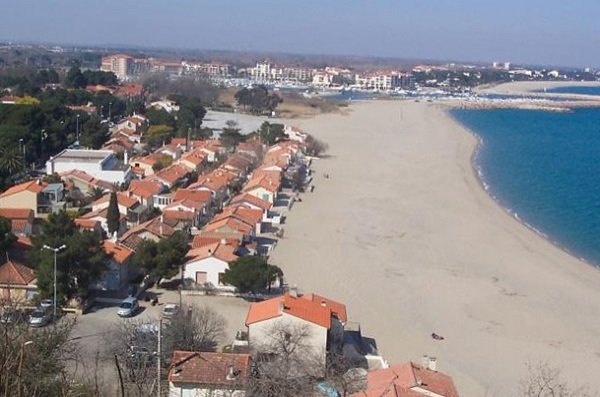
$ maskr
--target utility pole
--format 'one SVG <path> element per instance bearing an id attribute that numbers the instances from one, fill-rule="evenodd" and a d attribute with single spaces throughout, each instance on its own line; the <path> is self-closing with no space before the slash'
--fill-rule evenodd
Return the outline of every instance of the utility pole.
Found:
<path id="1" fill-rule="evenodd" d="M 157 353 L 157 397 L 161 397 L 161 337 L 162 319 L 159 319 L 158 324 L 158 335 L 157 348 L 158 352 Z"/>
<path id="2" fill-rule="evenodd" d="M 76 116 L 76 140 L 78 147 L 79 145 L 79 120 L 80 116 L 78 113 Z"/>
<path id="3" fill-rule="evenodd" d="M 65 247 L 67 246 L 63 244 L 62 246 L 55 248 L 51 247 L 47 245 L 44 245 L 42 249 L 46 249 L 54 252 L 54 292 L 53 307 L 53 311 L 54 319 L 56 319 L 57 306 L 57 253 L 62 250 L 68 247 Z"/>

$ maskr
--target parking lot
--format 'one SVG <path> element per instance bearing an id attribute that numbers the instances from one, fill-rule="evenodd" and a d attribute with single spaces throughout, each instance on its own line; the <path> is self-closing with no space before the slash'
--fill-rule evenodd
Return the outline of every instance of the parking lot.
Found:
<path id="1" fill-rule="evenodd" d="M 179 303 L 179 296 L 177 292 L 158 289 L 150 290 L 158 296 L 159 302 L 156 306 L 152 306 L 150 302 L 140 301 L 140 310 L 136 315 L 130 318 L 120 318 L 117 314 L 118 303 L 110 304 L 102 303 L 94 305 L 87 314 L 77 317 L 77 321 L 70 337 L 78 343 L 82 359 L 80 371 L 97 372 L 106 379 L 115 379 L 116 371 L 114 359 L 105 349 L 107 338 L 110 338 L 111 332 L 115 325 L 122 321 L 149 322 L 158 323 L 162 309 L 166 303 Z M 212 296 L 184 296 L 182 298 L 183 305 L 193 305 L 209 307 L 224 317 L 226 321 L 225 336 L 219 345 L 219 349 L 231 343 L 238 330 L 245 330 L 244 322 L 248 311 L 249 303 L 239 298 Z M 96 366 L 96 357 L 100 358 Z"/>

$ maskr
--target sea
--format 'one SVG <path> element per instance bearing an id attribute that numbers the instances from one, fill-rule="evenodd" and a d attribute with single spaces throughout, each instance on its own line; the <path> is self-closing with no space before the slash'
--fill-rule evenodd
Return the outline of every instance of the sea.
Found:
<path id="1" fill-rule="evenodd" d="M 600 96 L 600 86 L 563 86 L 557 87 L 549 88 L 542 92 L 551 93 L 571 94 L 588 95 L 593 95 Z"/>
<path id="2" fill-rule="evenodd" d="M 482 183 L 491 196 L 517 219 L 568 252 L 596 266 L 600 266 L 600 108 L 582 108 L 569 112 L 557 112 L 538 110 L 504 109 L 476 110 L 455 109 L 451 112 L 453 117 L 479 137 L 481 142 L 473 160 Z M 581 91 L 582 86 L 568 92 Z M 600 86 L 591 91 L 600 93 Z"/>

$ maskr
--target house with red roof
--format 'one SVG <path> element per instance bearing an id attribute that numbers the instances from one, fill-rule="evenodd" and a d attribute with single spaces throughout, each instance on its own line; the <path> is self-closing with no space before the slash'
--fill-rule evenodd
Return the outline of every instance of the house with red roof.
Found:
<path id="1" fill-rule="evenodd" d="M 412 362 L 403 363 L 392 366 L 388 368 L 372 371 L 367 374 L 367 386 L 366 390 L 351 394 L 350 397 L 378 397 L 382 396 L 391 397 L 418 397 L 422 396 L 445 397 L 460 397 L 451 377 L 436 370 L 435 358 L 429 358 L 426 366 L 416 364 Z"/>
<path id="2" fill-rule="evenodd" d="M 19 235 L 23 235 L 27 236 L 32 234 L 33 225 L 34 221 L 34 214 L 33 210 L 29 209 L 19 208 L 0 208 L 0 216 L 5 218 L 11 222 L 11 229 L 13 234 L 17 236 Z"/>
<path id="3" fill-rule="evenodd" d="M 282 296 L 251 304 L 244 324 L 248 327 L 249 341 L 251 351 L 267 353 L 272 352 L 270 344 L 273 333 L 282 332 L 290 333 L 299 332 L 306 333 L 302 340 L 305 347 L 299 354 L 308 355 L 312 354 L 319 359 L 324 366 L 329 349 L 341 347 L 343 341 L 344 327 L 347 321 L 346 309 L 344 304 L 335 301 L 315 294 L 299 295 L 293 291 Z"/>
<path id="4" fill-rule="evenodd" d="M 132 194 L 129 190 L 125 192 L 116 194 L 118 207 L 120 215 L 124 215 L 129 225 L 134 225 L 139 224 L 140 220 L 143 220 L 148 209 L 140 203 Z M 104 196 L 92 203 L 92 211 L 97 212 L 108 208 L 110 201 L 111 192 L 104 195 Z"/>
<path id="5" fill-rule="evenodd" d="M 134 251 L 128 247 L 119 243 L 108 240 L 104 240 L 102 245 L 103 250 L 110 258 L 107 263 L 107 268 L 99 279 L 92 284 L 92 289 L 105 290 L 118 290 L 126 285 L 132 277 L 136 275 L 131 262 Z"/>
<path id="6" fill-rule="evenodd" d="M 36 278 L 34 270 L 23 264 L 9 259 L 5 263 L 0 266 L 0 300 L 7 301 L 17 301 L 17 302 L 31 299 L 37 292 Z"/>
<path id="7" fill-rule="evenodd" d="M 217 215 L 213 218 L 211 222 L 217 222 L 229 218 L 233 218 L 243 222 L 253 227 L 255 236 L 256 235 L 260 234 L 262 225 L 263 214 L 262 210 L 254 209 L 242 206 L 228 206 L 223 209 L 223 212 Z"/>
<path id="8" fill-rule="evenodd" d="M 32 180 L 11 187 L 2 193 L 0 195 L 0 208 L 12 208 L 29 209 L 33 211 L 36 218 L 40 212 L 42 205 L 45 201 L 42 192 L 46 184 L 39 180 Z"/>
<path id="9" fill-rule="evenodd" d="M 174 234 L 176 231 L 173 227 L 166 223 L 166 220 L 161 215 L 131 228 L 124 233 L 118 240 L 118 242 L 134 250 L 144 240 L 148 239 L 157 242 L 164 238 L 167 238 Z"/>
<path id="10" fill-rule="evenodd" d="M 252 177 L 243 188 L 243 192 L 254 196 L 264 201 L 267 201 L 273 204 L 277 198 L 280 187 L 281 182 L 280 178 L 275 179 L 268 175 L 257 175 L 256 177 Z"/>
<path id="11" fill-rule="evenodd" d="M 160 170 L 147 179 L 157 181 L 161 183 L 170 189 L 176 186 L 184 183 L 188 178 L 191 171 L 187 168 L 179 164 L 173 164 Z"/>
<path id="12" fill-rule="evenodd" d="M 195 227 L 197 228 L 203 225 L 207 215 L 209 212 L 206 203 L 201 202 L 188 199 L 182 199 L 180 200 L 174 201 L 170 204 L 164 207 L 162 211 L 165 218 L 177 220 L 184 223 L 189 227 Z"/>
<path id="13" fill-rule="evenodd" d="M 108 222 L 107 218 L 108 214 L 108 208 L 107 206 L 103 208 L 95 211 L 89 212 L 75 219 L 74 221 L 76 225 L 79 229 L 88 230 L 96 230 L 97 224 L 99 224 L 101 229 L 101 234 L 109 235 Z M 119 226 L 117 230 L 117 236 L 121 235 L 127 228 L 127 220 L 126 215 L 120 213 Z"/>
<path id="14" fill-rule="evenodd" d="M 210 222 L 202 228 L 202 232 L 215 236 L 221 236 L 225 238 L 234 237 L 243 241 L 251 241 L 255 235 L 255 230 L 253 226 L 233 217 L 229 217 L 219 220 Z"/>
<path id="15" fill-rule="evenodd" d="M 132 180 L 129 185 L 128 191 L 131 197 L 136 199 L 143 205 L 149 208 L 151 208 L 155 206 L 154 202 L 156 197 L 167 190 L 166 187 L 157 181 L 145 180 Z"/>
<path id="16" fill-rule="evenodd" d="M 250 358 L 249 354 L 181 351 L 177 350 L 173 352 L 168 371 L 169 396 L 192 396 L 244 397 L 250 371 Z"/>
<path id="17" fill-rule="evenodd" d="M 238 247 L 235 245 L 229 245 L 220 241 L 215 243 L 197 248 L 192 248 L 187 254 L 188 259 L 184 266 L 184 278 L 191 280 L 197 285 L 204 286 L 221 290 L 234 291 L 235 287 L 225 284 L 222 280 L 224 273 L 229 267 L 229 263 L 237 259 L 236 251 Z"/>

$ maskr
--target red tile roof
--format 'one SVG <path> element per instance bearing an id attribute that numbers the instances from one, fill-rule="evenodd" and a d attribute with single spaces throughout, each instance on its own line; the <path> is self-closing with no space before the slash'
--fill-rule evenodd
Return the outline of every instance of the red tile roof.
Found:
<path id="1" fill-rule="evenodd" d="M 108 240 L 104 240 L 102 244 L 103 250 L 114 259 L 117 263 L 122 264 L 133 255 L 133 251 L 129 248 L 120 244 L 114 243 Z"/>
<path id="2" fill-rule="evenodd" d="M 169 382 L 177 383 L 192 384 L 215 386 L 223 386 L 224 389 L 237 388 L 243 388 L 247 381 L 249 373 L 249 364 L 250 358 L 248 354 L 178 351 L 174 351 L 169 370 L 168 378 Z M 232 369 L 234 376 L 227 377 Z"/>
<path id="3" fill-rule="evenodd" d="M 100 226 L 100 222 L 97 220 L 80 218 L 76 218 L 74 221 L 75 225 L 79 228 L 86 229 L 95 229 Z"/>
<path id="4" fill-rule="evenodd" d="M 174 194 L 173 199 L 174 201 L 183 200 L 187 199 L 188 200 L 205 203 L 210 203 L 212 200 L 212 196 L 211 192 L 203 190 L 195 191 L 197 190 L 183 189 L 178 189 Z"/>
<path id="5" fill-rule="evenodd" d="M 446 397 L 459 397 L 451 377 L 439 372 L 426 369 L 421 366 L 411 362 L 398 364 L 386 369 L 376 370 L 368 373 L 368 386 L 367 390 L 357 393 L 352 394 L 351 397 L 377 397 L 381 396 L 398 397 L 404 397 L 436 395 Z"/>
<path id="6" fill-rule="evenodd" d="M 211 222 L 204 226 L 203 231 L 212 232 L 226 227 L 241 233 L 245 235 L 250 235 L 253 229 L 253 227 L 240 220 L 230 217 L 213 222 Z"/>
<path id="7" fill-rule="evenodd" d="M 30 268 L 22 264 L 8 260 L 7 262 L 0 266 L 0 284 L 28 285 L 36 278 L 34 271 Z"/>
<path id="8" fill-rule="evenodd" d="M 294 297 L 286 293 L 285 295 L 261 302 L 251 304 L 245 323 L 248 326 L 252 324 L 280 316 L 284 313 L 300 318 L 304 320 L 321 326 L 330 329 L 331 325 L 331 316 L 334 314 L 331 306 L 325 305 L 311 299 L 305 299 L 301 297 Z M 326 299 L 330 302 L 334 302 L 333 301 Z M 336 302 L 339 305 L 344 305 Z"/>
<path id="9" fill-rule="evenodd" d="M 341 303 L 319 295 L 317 294 L 307 294 L 300 297 L 306 299 L 325 307 L 329 308 L 332 314 L 336 317 L 343 323 L 347 323 L 347 319 L 346 306 Z"/>
<path id="10" fill-rule="evenodd" d="M 247 202 L 266 211 L 272 208 L 272 203 L 268 202 L 250 194 L 245 193 L 234 197 L 231 201 L 230 205 L 241 204 L 239 203 Z"/>
<path id="11" fill-rule="evenodd" d="M 206 245 L 201 247 L 192 249 L 187 253 L 186 257 L 189 258 L 188 262 L 200 260 L 210 257 L 214 257 L 222 260 L 226 262 L 230 262 L 234 261 L 239 258 L 234 253 L 237 248 L 236 246 L 227 245 L 219 242 L 210 245 Z"/>
<path id="12" fill-rule="evenodd" d="M 0 216 L 1 216 L 10 220 L 22 219 L 28 219 L 34 215 L 33 210 L 29 209 L 21 208 L 0 208 Z"/>
<path id="13" fill-rule="evenodd" d="M 130 191 L 132 195 L 143 198 L 147 200 L 158 194 L 162 191 L 163 188 L 160 182 L 155 181 L 145 180 L 131 180 L 128 191 Z"/>
<path id="14" fill-rule="evenodd" d="M 0 198 L 6 197 L 12 195 L 25 191 L 29 191 L 35 193 L 40 193 L 46 185 L 43 181 L 33 180 L 31 181 L 25 182 L 18 185 L 13 186 L 1 194 L 0 193 Z"/>
<path id="15" fill-rule="evenodd" d="M 230 207 L 224 207 L 223 212 L 215 216 L 211 221 L 211 223 L 220 221 L 229 218 L 233 218 L 241 221 L 247 224 L 253 228 L 262 221 L 262 210 L 247 208 L 239 206 L 234 206 Z"/>
<path id="16" fill-rule="evenodd" d="M 202 233 L 195 236 L 192 241 L 192 248 L 198 248 L 220 242 L 229 245 L 235 246 L 239 246 L 241 243 L 240 239 L 235 237 L 223 237 Z"/>
<path id="17" fill-rule="evenodd" d="M 138 200 L 133 197 L 129 197 L 127 193 L 116 193 L 118 205 L 124 206 L 126 208 L 131 208 L 138 204 Z M 111 192 L 104 195 L 104 196 L 92 203 L 93 207 L 110 201 Z"/>

